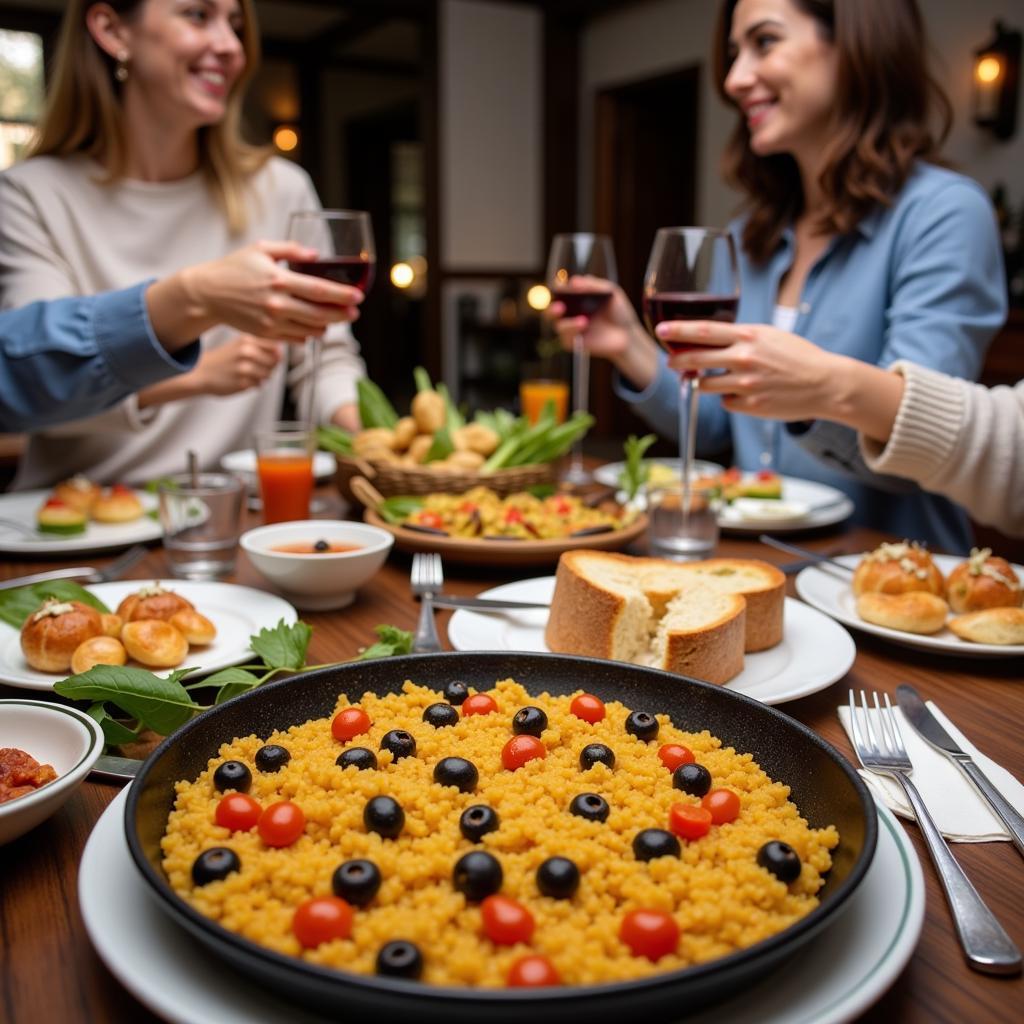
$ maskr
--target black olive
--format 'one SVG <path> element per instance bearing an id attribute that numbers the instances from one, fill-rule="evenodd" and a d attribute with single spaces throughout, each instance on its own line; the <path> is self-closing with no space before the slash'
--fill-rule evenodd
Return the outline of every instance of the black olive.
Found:
<path id="1" fill-rule="evenodd" d="M 453 680 L 446 684 L 443 691 L 444 696 L 449 703 L 455 705 L 461 705 L 469 695 L 469 688 L 465 682 L 457 680 Z"/>
<path id="2" fill-rule="evenodd" d="M 383 736 L 380 745 L 380 750 L 390 750 L 396 762 L 404 757 L 415 756 L 416 752 L 416 741 L 411 734 L 403 730 L 391 730 Z"/>
<path id="3" fill-rule="evenodd" d="M 360 770 L 376 769 L 378 764 L 376 756 L 371 750 L 363 747 L 353 747 L 345 750 L 338 756 L 335 763 L 342 768 L 353 766 Z"/>
<path id="4" fill-rule="evenodd" d="M 788 884 L 796 880 L 801 875 L 801 862 L 799 857 L 792 847 L 782 841 L 774 840 L 766 843 L 759 849 L 756 860 L 758 865 L 767 870 L 774 875 L 781 881 Z"/>
<path id="5" fill-rule="evenodd" d="M 433 774 L 434 781 L 442 785 L 457 787 L 461 792 L 468 793 L 474 791 L 479 778 L 478 770 L 472 762 L 460 757 L 447 757 L 442 759 L 436 764 Z"/>
<path id="6" fill-rule="evenodd" d="M 313 550 L 317 552 L 324 552 L 330 550 L 330 544 L 324 539 L 317 540 L 313 546 Z"/>
<path id="7" fill-rule="evenodd" d="M 247 793 L 251 787 L 252 776 L 248 767 L 240 761 L 230 760 L 222 763 L 215 771 L 213 781 L 216 790 L 222 792 L 231 789 L 241 793 Z"/>
<path id="8" fill-rule="evenodd" d="M 279 745 L 271 744 L 262 747 L 256 752 L 254 760 L 257 768 L 263 773 L 276 773 L 290 761 L 291 755 L 287 749 Z"/>
<path id="9" fill-rule="evenodd" d="M 456 863 L 453 870 L 453 884 L 456 890 L 461 891 L 469 900 L 479 901 L 500 890 L 503 879 L 503 871 L 498 860 L 490 854 L 482 851 L 471 851 L 460 858 Z"/>
<path id="10" fill-rule="evenodd" d="M 646 861 L 664 856 L 679 856 L 681 851 L 680 843 L 675 835 L 665 830 L 652 828 L 643 830 L 635 836 L 632 845 L 637 860 Z"/>
<path id="11" fill-rule="evenodd" d="M 381 875 L 379 869 L 372 861 L 364 859 L 354 859 L 342 863 L 332 874 L 332 888 L 335 896 L 342 898 L 354 906 L 365 907 L 373 898 L 381 886 Z"/>
<path id="12" fill-rule="evenodd" d="M 548 725 L 548 718 L 544 711 L 531 705 L 519 710 L 513 718 L 513 732 L 517 735 L 527 734 L 539 738 Z"/>
<path id="13" fill-rule="evenodd" d="M 598 794 L 590 793 L 584 793 L 576 796 L 572 801 L 569 808 L 571 813 L 589 820 L 604 822 L 608 817 L 610 809 L 606 800 Z"/>
<path id="14" fill-rule="evenodd" d="M 605 745 L 600 743 L 594 743 L 586 745 L 581 752 L 579 761 L 581 769 L 585 771 L 597 763 L 603 763 L 609 768 L 613 768 L 615 763 L 615 756 L 613 751 Z"/>
<path id="15" fill-rule="evenodd" d="M 711 775 L 707 768 L 700 764 L 694 763 L 679 765 L 673 773 L 673 786 L 692 796 L 701 797 L 707 794 L 711 787 L 712 779 Z"/>
<path id="16" fill-rule="evenodd" d="M 233 850 L 223 847 L 215 847 L 203 851 L 195 860 L 192 867 L 192 880 L 196 886 L 203 886 L 211 882 L 224 879 L 228 874 L 241 870 L 241 863 L 237 855 Z"/>
<path id="17" fill-rule="evenodd" d="M 378 796 L 369 800 L 365 806 L 363 816 L 364 822 L 368 830 L 376 832 L 385 838 L 395 838 L 401 833 L 405 819 L 404 811 L 398 802 L 389 796 Z"/>
<path id="18" fill-rule="evenodd" d="M 459 821 L 460 830 L 465 838 L 473 842 L 479 842 L 484 835 L 497 829 L 499 825 L 499 815 L 488 805 L 480 804 L 470 806 L 461 815 Z"/>
<path id="19" fill-rule="evenodd" d="M 632 711 L 626 720 L 625 727 L 627 732 L 644 741 L 650 741 L 657 737 L 659 729 L 659 725 L 654 715 L 643 711 Z"/>
<path id="20" fill-rule="evenodd" d="M 406 940 L 394 940 L 385 944 L 380 950 L 377 957 L 376 968 L 377 973 L 383 975 L 413 979 L 418 979 L 422 973 L 423 959 L 421 952 L 415 944 Z"/>
<path id="21" fill-rule="evenodd" d="M 548 859 L 541 864 L 536 873 L 536 880 L 538 888 L 543 895 L 557 899 L 568 899 L 573 895 L 579 886 L 580 874 L 578 867 L 573 861 L 564 857 L 556 856 Z"/>
<path id="22" fill-rule="evenodd" d="M 440 728 L 452 726 L 458 723 L 460 719 L 458 711 L 450 704 L 440 702 L 428 706 L 423 713 L 422 720 L 426 723 L 436 728 Z"/>

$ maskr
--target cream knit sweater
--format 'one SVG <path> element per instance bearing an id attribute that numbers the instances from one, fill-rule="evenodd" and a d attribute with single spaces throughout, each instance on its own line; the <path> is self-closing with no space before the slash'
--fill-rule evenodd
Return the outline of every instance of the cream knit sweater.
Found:
<path id="1" fill-rule="evenodd" d="M 868 466 L 876 472 L 911 478 L 928 490 L 938 492 L 963 505 L 975 520 L 1013 535 L 1024 535 L 1024 380 L 1013 387 L 1002 386 L 991 388 L 948 376 L 901 360 L 892 366 L 906 378 L 904 395 L 890 439 L 884 446 L 861 436 L 861 449 Z"/>
<path id="2" fill-rule="evenodd" d="M 101 167 L 84 157 L 37 157 L 0 174 L 0 307 L 9 309 L 36 300 L 113 290 L 224 255 L 256 240 L 286 240 L 290 212 L 320 207 L 309 177 L 298 166 L 274 157 L 251 180 L 248 228 L 234 236 L 200 172 L 167 184 L 122 180 L 112 185 L 101 184 Z M 264 386 L 229 396 L 205 396 L 139 410 L 134 397 L 105 413 L 32 436 L 15 482 L 15 489 L 46 487 L 81 471 L 102 482 L 139 482 L 182 470 L 187 449 L 198 451 L 203 468 L 215 468 L 225 452 L 253 446 L 253 433 L 277 419 L 287 379 L 301 404 L 308 381 L 303 365 L 304 347 L 295 345 Z M 317 416 L 324 422 L 338 406 L 355 401 L 355 381 L 366 372 L 347 324 L 329 330 L 316 390 Z M 220 326 L 202 336 L 203 349 L 222 345 L 237 332 Z"/>

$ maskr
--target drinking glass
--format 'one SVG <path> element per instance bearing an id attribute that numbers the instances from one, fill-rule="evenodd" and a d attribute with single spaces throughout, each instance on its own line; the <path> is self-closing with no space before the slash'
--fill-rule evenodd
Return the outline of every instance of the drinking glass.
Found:
<path id="1" fill-rule="evenodd" d="M 556 363 L 550 362 L 537 362 L 524 365 L 519 387 L 520 405 L 521 412 L 531 424 L 535 424 L 539 419 L 544 409 L 549 402 L 553 404 L 556 424 L 564 422 L 567 415 L 569 400 L 569 386 Z"/>
<path id="2" fill-rule="evenodd" d="M 566 317 L 593 316 L 612 298 L 613 292 L 609 284 L 617 281 L 616 263 L 611 239 L 606 236 L 589 233 L 555 234 L 550 247 L 547 274 L 547 283 L 553 299 L 564 304 Z M 573 397 L 574 411 L 587 412 L 589 388 L 589 354 L 584 346 L 582 333 L 578 333 L 573 340 Z M 564 477 L 569 484 L 587 484 L 592 478 L 582 465 L 582 438 L 573 445 L 570 466 Z M 583 280 L 584 276 L 599 280 Z"/>
<path id="3" fill-rule="evenodd" d="M 645 318 L 652 333 L 660 322 L 684 320 L 714 320 L 731 322 L 735 320 L 739 297 L 739 280 L 735 249 L 731 236 L 723 230 L 698 227 L 670 227 L 657 230 L 645 275 L 643 301 Z M 680 375 L 679 434 L 681 481 L 678 554 L 683 557 L 690 551 L 695 558 L 707 553 L 707 541 L 693 534 L 690 527 L 692 472 L 695 446 L 699 386 L 699 373 L 688 371 Z M 698 346 L 659 339 L 655 338 L 672 355 Z"/>
<path id="4" fill-rule="evenodd" d="M 230 474 L 204 473 L 194 475 L 186 473 L 162 479 L 158 486 L 159 517 L 163 533 L 163 544 L 171 571 L 177 577 L 196 580 L 209 580 L 233 571 L 240 528 L 240 517 L 244 492 L 242 480 Z"/>
<path id="5" fill-rule="evenodd" d="M 313 471 L 313 456 L 315 448 L 315 429 L 304 422 L 281 422 L 271 430 L 256 433 L 257 469 L 263 509 L 263 522 L 268 524 L 309 519 L 314 476 Z"/>
<path id="6" fill-rule="evenodd" d="M 366 294 L 372 285 L 376 259 L 370 214 L 364 211 L 324 209 L 292 212 L 289 224 L 289 240 L 317 250 L 317 257 L 312 261 L 289 261 L 289 268 L 295 272 L 309 274 L 358 288 Z M 321 359 L 323 335 L 310 336 L 307 347 L 309 383 L 305 410 L 299 414 L 311 428 L 315 427 L 315 394 Z"/>

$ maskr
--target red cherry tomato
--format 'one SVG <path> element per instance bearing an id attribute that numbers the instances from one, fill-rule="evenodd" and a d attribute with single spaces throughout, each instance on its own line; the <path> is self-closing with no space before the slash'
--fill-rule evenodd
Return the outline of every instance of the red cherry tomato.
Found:
<path id="1" fill-rule="evenodd" d="M 521 958 L 513 963 L 508 971 L 507 982 L 508 987 L 540 987 L 558 985 L 562 983 L 557 971 L 546 957 L 539 955 L 530 955 Z"/>
<path id="2" fill-rule="evenodd" d="M 262 811 L 260 804 L 250 796 L 240 793 L 232 793 L 225 796 L 219 801 L 215 811 L 215 820 L 216 824 L 233 831 L 249 831 L 258 824 Z"/>
<path id="3" fill-rule="evenodd" d="M 667 769 L 672 772 L 681 765 L 695 762 L 695 756 L 689 748 L 678 744 L 665 744 L 659 748 L 659 757 Z"/>
<path id="4" fill-rule="evenodd" d="M 337 938 L 346 938 L 350 935 L 353 917 L 353 909 L 345 900 L 334 897 L 321 897 L 307 900 L 298 907 L 293 915 L 292 930 L 301 945 L 305 948 L 312 948 Z"/>
<path id="5" fill-rule="evenodd" d="M 513 507 L 508 509 L 505 514 L 505 520 L 506 524 L 513 524 L 522 523 L 524 518 L 522 512 L 518 509 Z"/>
<path id="6" fill-rule="evenodd" d="M 771 470 L 758 470 L 755 475 L 757 480 L 762 481 L 770 481 L 776 478 L 775 472 Z"/>
<path id="7" fill-rule="evenodd" d="M 426 510 L 419 513 L 416 520 L 420 525 L 435 529 L 443 529 L 443 520 L 440 514 L 430 510 Z"/>
<path id="8" fill-rule="evenodd" d="M 589 723 L 594 724 L 604 719 L 606 715 L 605 704 L 597 697 L 587 692 L 576 696 L 571 702 L 570 710 L 573 715 Z"/>
<path id="9" fill-rule="evenodd" d="M 367 732 L 372 724 L 368 715 L 361 707 L 355 706 L 340 710 L 333 718 L 331 728 L 333 737 L 340 741 L 346 741 L 356 736 Z"/>
<path id="10" fill-rule="evenodd" d="M 710 830 L 713 820 L 711 812 L 700 806 L 687 804 L 675 804 L 670 808 L 668 827 L 673 833 L 681 838 L 689 840 L 697 839 L 707 834 Z"/>
<path id="11" fill-rule="evenodd" d="M 290 801 L 281 801 L 267 807 L 260 816 L 258 824 L 258 832 L 265 845 L 275 847 L 291 846 L 302 834 L 306 823 L 305 814 L 298 805 Z"/>
<path id="12" fill-rule="evenodd" d="M 490 895 L 481 902 L 481 910 L 484 932 L 491 941 L 500 945 L 512 945 L 518 942 L 528 942 L 532 935 L 535 927 L 534 918 L 528 909 L 512 899 L 499 895 Z"/>
<path id="13" fill-rule="evenodd" d="M 740 800 L 737 794 L 729 789 L 721 788 L 711 790 L 703 797 L 701 802 L 704 809 L 709 812 L 715 824 L 724 824 L 734 821 L 740 813 Z"/>
<path id="14" fill-rule="evenodd" d="M 547 749 L 541 740 L 531 735 L 525 734 L 512 737 L 505 745 L 502 751 L 502 764 L 508 771 L 515 771 L 531 760 L 546 757 Z"/>
<path id="15" fill-rule="evenodd" d="M 69 507 L 66 502 L 58 498 L 50 498 L 45 501 L 44 506 L 48 508 L 64 508 Z"/>
<path id="16" fill-rule="evenodd" d="M 620 926 L 619 937 L 630 949 L 634 956 L 643 956 L 656 963 L 662 956 L 676 951 L 680 934 L 678 925 L 670 915 L 659 910 L 639 909 L 626 914 Z"/>
<path id="17" fill-rule="evenodd" d="M 570 514 L 572 507 L 570 503 L 565 497 L 555 496 L 549 499 L 550 506 L 557 515 L 566 516 Z"/>
<path id="18" fill-rule="evenodd" d="M 115 494 L 122 495 L 132 493 L 132 489 L 128 486 L 122 483 L 113 484 L 110 489 L 111 494 Z"/>
<path id="19" fill-rule="evenodd" d="M 498 710 L 498 706 L 495 700 L 487 694 L 475 694 L 466 698 L 461 707 L 463 717 L 480 714 L 488 714 Z"/>
<path id="20" fill-rule="evenodd" d="M 459 506 L 459 511 L 467 514 L 471 514 L 479 508 L 474 502 L 466 501 Z"/>

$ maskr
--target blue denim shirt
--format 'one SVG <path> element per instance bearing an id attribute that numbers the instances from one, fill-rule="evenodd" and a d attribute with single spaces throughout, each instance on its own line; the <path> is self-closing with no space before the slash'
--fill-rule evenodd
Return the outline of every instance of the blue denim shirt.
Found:
<path id="1" fill-rule="evenodd" d="M 197 342 L 172 357 L 154 336 L 145 305 L 144 293 L 149 281 L 130 288 L 88 297 L 68 298 L 36 303 L 0 313 L 0 431 L 32 430 L 92 415 L 131 393 L 194 367 L 200 353 Z"/>
<path id="2" fill-rule="evenodd" d="M 920 162 L 890 207 L 873 210 L 850 235 L 835 238 L 811 269 L 804 284 L 794 332 L 828 350 L 886 367 L 902 358 L 964 379 L 977 379 L 989 342 L 1005 320 L 1007 303 L 1002 258 L 993 212 L 985 192 L 970 178 Z M 899 479 L 871 474 L 860 457 L 853 430 L 819 420 L 808 429 L 724 411 L 717 396 L 700 396 L 697 452 L 708 459 L 724 455 L 731 444 L 735 463 L 748 471 L 759 468 L 762 451 L 773 451 L 775 468 L 783 474 L 826 483 L 842 490 L 855 501 L 854 522 L 954 552 L 966 552 L 970 545 L 969 522 L 959 506 Z M 792 230 L 787 230 L 776 252 L 765 265 L 753 264 L 739 246 L 741 293 L 737 320 L 749 323 L 771 323 L 781 280 L 794 256 Z M 677 437 L 678 379 L 662 358 L 659 376 L 640 393 L 619 380 L 616 391 L 662 435 Z M 738 242 L 742 221 L 730 226 Z"/>

